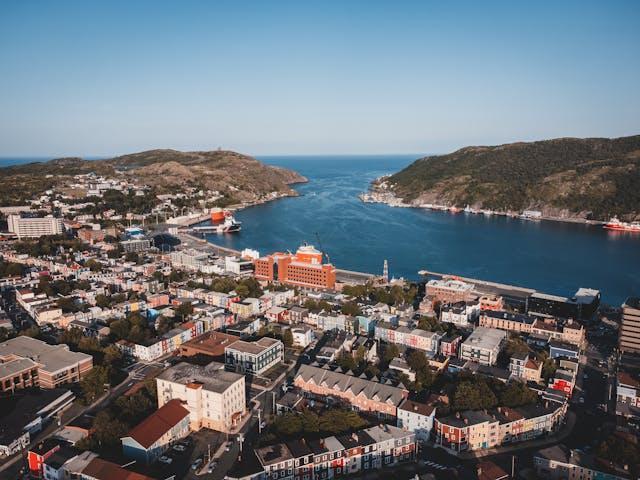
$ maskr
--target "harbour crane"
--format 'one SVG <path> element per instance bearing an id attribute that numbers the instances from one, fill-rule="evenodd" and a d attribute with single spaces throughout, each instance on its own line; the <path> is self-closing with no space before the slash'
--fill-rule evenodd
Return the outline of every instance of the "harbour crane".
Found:
<path id="1" fill-rule="evenodd" d="M 319 233 L 316 230 L 315 234 L 316 238 L 317 239 L 319 248 L 322 253 L 326 258 L 327 263 L 331 263 L 329 255 L 324 250 L 322 246 L 322 244 Z"/>

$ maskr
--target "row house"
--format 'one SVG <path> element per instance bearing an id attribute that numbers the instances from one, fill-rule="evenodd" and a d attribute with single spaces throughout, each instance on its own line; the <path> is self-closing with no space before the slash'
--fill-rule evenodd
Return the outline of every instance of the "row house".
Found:
<path id="1" fill-rule="evenodd" d="M 532 381 L 537 383 L 541 381 L 543 364 L 535 359 L 530 357 L 529 353 L 516 353 L 510 358 L 509 370 L 511 375 L 524 381 Z"/>
<path id="2" fill-rule="evenodd" d="M 619 371 L 616 380 L 616 414 L 628 417 L 640 416 L 640 381 L 638 378 L 637 374 L 633 374 L 623 371 Z"/>
<path id="3" fill-rule="evenodd" d="M 476 320 L 480 311 L 479 304 L 477 301 L 468 302 L 462 301 L 457 303 L 442 305 L 440 312 L 440 321 L 446 323 L 450 323 L 458 326 L 464 328 L 472 327 Z"/>
<path id="4" fill-rule="evenodd" d="M 262 312 L 260 299 L 255 298 L 245 298 L 245 299 L 233 302 L 229 306 L 229 310 L 238 317 L 243 318 L 247 318 L 256 315 L 260 314 Z"/>
<path id="5" fill-rule="evenodd" d="M 537 404 L 514 408 L 501 407 L 488 411 L 470 411 L 458 412 L 454 415 L 435 419 L 434 429 L 435 435 L 435 445 L 449 450 L 456 453 L 493 448 L 497 446 L 531 440 L 558 430 L 563 423 L 566 412 L 567 404 L 547 400 L 544 404 Z"/>
<path id="6" fill-rule="evenodd" d="M 280 291 L 267 291 L 260 297 L 260 301 L 266 310 L 266 308 L 283 306 L 292 301 L 295 296 L 295 291 L 291 289 L 290 290 Z"/>
<path id="7" fill-rule="evenodd" d="M 309 315 L 309 310 L 305 308 L 297 306 L 289 308 L 288 314 L 290 324 L 305 323 Z"/>
<path id="8" fill-rule="evenodd" d="M 485 311 L 491 310 L 500 311 L 504 311 L 504 302 L 503 297 L 496 295 L 484 295 L 479 298 L 479 304 L 480 310 Z"/>
<path id="9" fill-rule="evenodd" d="M 439 344 L 443 334 L 435 332 L 431 332 L 420 329 L 411 329 L 401 326 L 397 328 L 385 323 L 380 323 L 375 326 L 375 338 L 382 341 L 398 345 L 402 345 L 410 348 L 423 351 L 428 356 L 433 357 L 439 352 Z"/>
<path id="10" fill-rule="evenodd" d="M 532 325 L 536 322 L 536 317 L 529 315 L 499 310 L 482 310 L 479 319 L 479 325 L 483 327 L 497 329 L 524 334 L 530 334 L 532 331 Z"/>
<path id="11" fill-rule="evenodd" d="M 462 337 L 458 335 L 447 335 L 441 338 L 440 343 L 439 353 L 446 357 L 457 357 L 458 355 L 459 347 L 462 341 Z"/>
<path id="12" fill-rule="evenodd" d="M 322 312 L 317 317 L 317 328 L 324 331 L 335 330 L 350 333 L 354 333 L 354 318 L 348 315 Z"/>
<path id="13" fill-rule="evenodd" d="M 379 425 L 349 434 L 328 437 L 317 440 L 306 441 L 305 439 L 258 448 L 255 452 L 263 470 L 263 478 L 267 480 L 325 480 L 350 476 L 369 471 L 394 466 L 400 463 L 415 460 L 417 448 L 414 434 L 390 425 Z"/>
<path id="14" fill-rule="evenodd" d="M 586 339 L 586 333 L 584 327 L 578 323 L 570 319 L 561 325 L 559 322 L 552 318 L 538 318 L 532 326 L 531 333 L 540 337 L 546 338 L 550 341 L 555 341 L 567 343 L 580 347 L 584 346 Z"/>
<path id="15" fill-rule="evenodd" d="M 330 397 L 337 398 L 348 403 L 353 407 L 363 411 L 376 413 L 382 417 L 397 417 L 397 408 L 408 395 L 408 391 L 405 389 L 349 375 L 310 365 L 301 365 L 293 384 L 311 396 Z"/>
<path id="16" fill-rule="evenodd" d="M 117 342 L 116 345 L 123 353 L 144 361 L 154 361 L 179 349 L 182 344 L 201 335 L 205 332 L 205 323 L 199 319 L 182 324 L 166 333 L 162 337 L 151 339 L 141 343 L 132 344 L 128 342 Z"/>

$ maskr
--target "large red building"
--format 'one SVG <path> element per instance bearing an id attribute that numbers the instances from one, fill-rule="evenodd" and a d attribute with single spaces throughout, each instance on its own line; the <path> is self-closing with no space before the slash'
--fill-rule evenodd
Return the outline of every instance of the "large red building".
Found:
<path id="1" fill-rule="evenodd" d="M 310 245 L 302 245 L 295 254 L 278 252 L 255 260 L 255 277 L 261 280 L 276 281 L 305 287 L 335 289 L 336 269 L 332 264 L 323 263 L 322 253 Z"/>

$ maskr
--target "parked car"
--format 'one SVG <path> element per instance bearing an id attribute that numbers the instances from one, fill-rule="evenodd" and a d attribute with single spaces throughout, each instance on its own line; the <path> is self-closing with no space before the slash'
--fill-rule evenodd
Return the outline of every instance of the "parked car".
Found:
<path id="1" fill-rule="evenodd" d="M 165 456 L 161 456 L 158 460 L 160 463 L 167 464 L 167 465 L 171 464 L 173 460 L 171 457 Z"/>
<path id="2" fill-rule="evenodd" d="M 186 446 L 183 445 L 178 443 L 172 447 L 174 451 L 179 452 L 183 452 L 186 450 Z"/>
<path id="3" fill-rule="evenodd" d="M 192 463 L 191 468 L 194 471 L 198 469 L 203 462 L 203 460 L 202 458 L 198 458 Z"/>

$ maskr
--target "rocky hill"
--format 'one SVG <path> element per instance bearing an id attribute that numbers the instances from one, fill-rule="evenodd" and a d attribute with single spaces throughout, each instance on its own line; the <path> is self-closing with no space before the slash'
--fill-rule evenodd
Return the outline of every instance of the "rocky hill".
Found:
<path id="1" fill-rule="evenodd" d="M 372 187 L 373 192 L 385 186 L 395 197 L 413 205 L 428 203 L 462 207 L 467 206 L 504 211 L 541 210 L 546 216 L 600 219 L 607 219 L 614 214 L 629 220 L 640 218 L 640 135 L 613 139 L 599 138 L 564 138 L 526 143 L 517 143 L 494 146 L 480 146 L 466 147 L 449 154 L 422 158 L 392 176 L 377 180 Z"/>
<path id="2" fill-rule="evenodd" d="M 254 201 L 273 191 L 283 195 L 295 195 L 295 191 L 289 186 L 296 183 L 307 182 L 306 178 L 293 171 L 282 168 L 266 165 L 252 157 L 230 151 L 181 152 L 174 150 L 151 150 L 103 160 L 84 160 L 80 158 L 62 158 L 40 163 L 13 166 L 0 169 L 0 177 L 3 181 L 0 187 L 0 205 L 8 205 L 21 203 L 46 190 L 62 183 L 76 174 L 94 173 L 111 177 L 122 176 L 138 183 L 152 186 L 157 193 L 174 192 L 182 186 L 193 187 L 219 191 L 238 201 Z"/>

